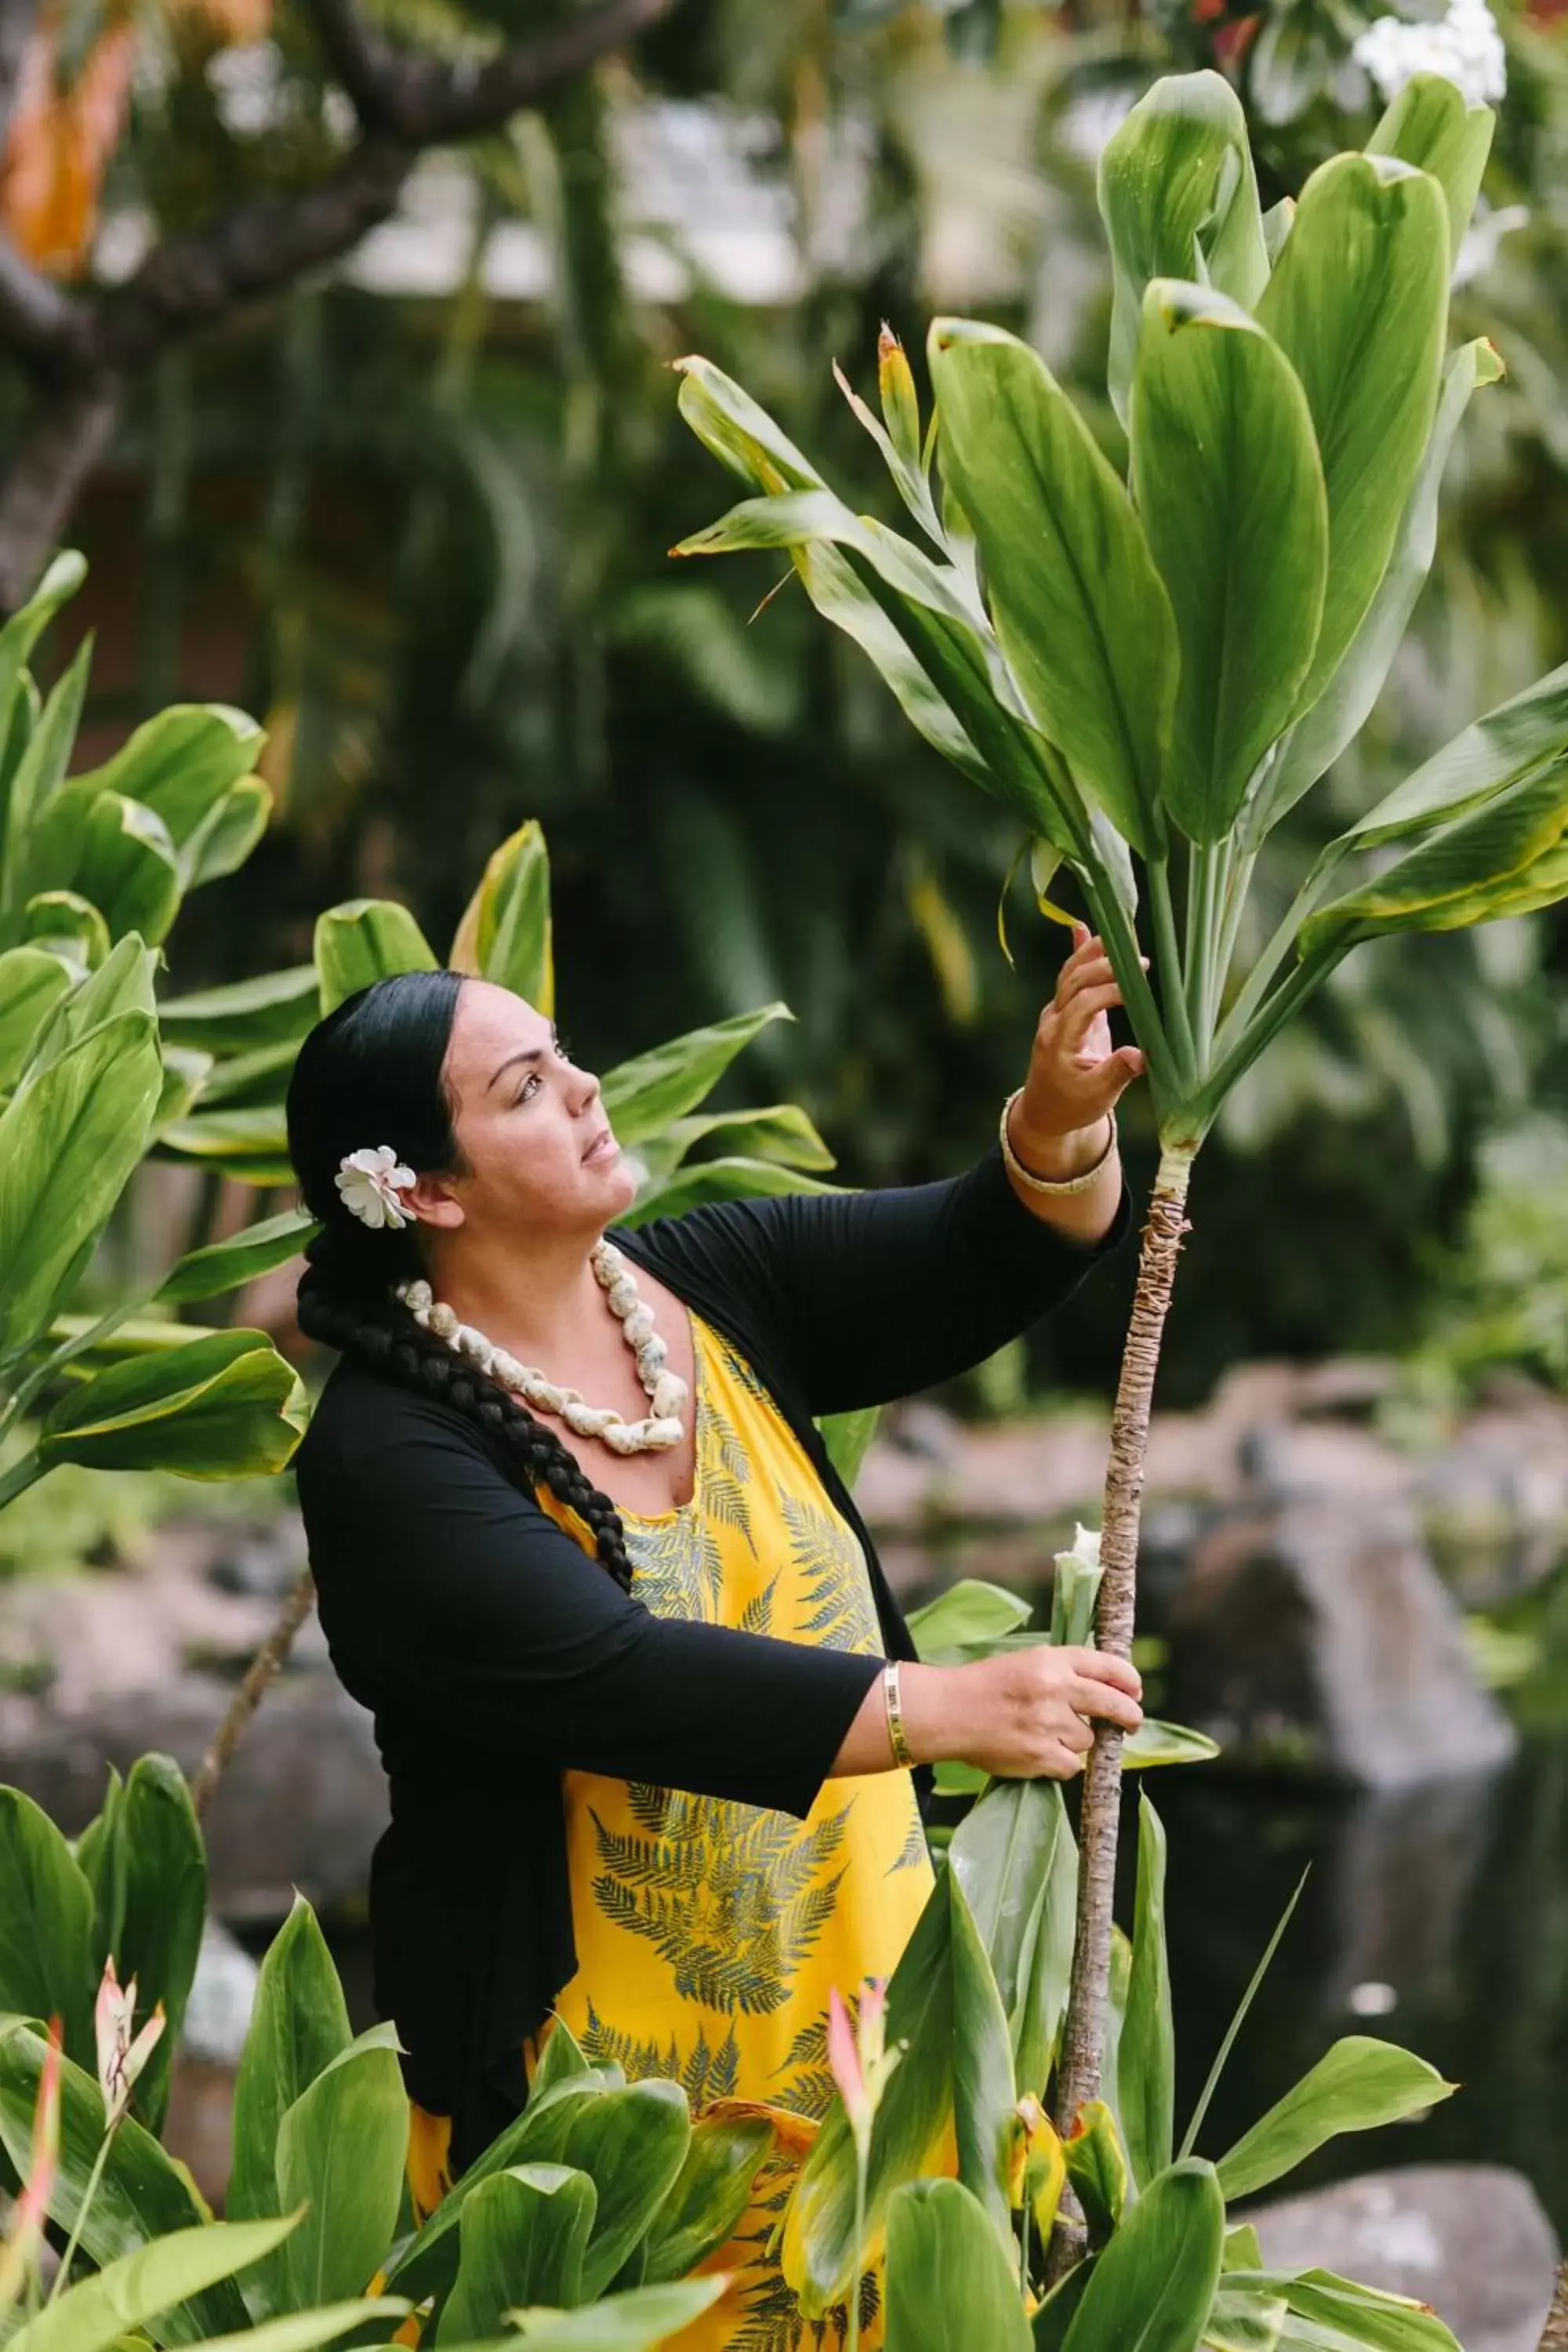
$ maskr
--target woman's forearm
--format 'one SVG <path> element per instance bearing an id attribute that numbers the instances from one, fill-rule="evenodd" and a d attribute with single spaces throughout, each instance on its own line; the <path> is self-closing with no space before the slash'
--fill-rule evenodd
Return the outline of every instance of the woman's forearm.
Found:
<path id="1" fill-rule="evenodd" d="M 963 1665 L 945 1667 L 908 1663 L 900 1666 L 900 1706 L 906 1739 L 916 1764 L 964 1761 L 1000 1777 L 1068 1777 L 1079 1769 L 1091 1741 L 1091 1722 L 1103 1719 L 1131 1732 L 1142 1722 L 1140 1677 L 1128 1663 L 1089 1649 L 1043 1644 Z M 865 1695 L 831 1768 L 832 1777 L 860 1777 L 890 1770 L 894 1762 L 883 1678 L 879 1675 Z"/>

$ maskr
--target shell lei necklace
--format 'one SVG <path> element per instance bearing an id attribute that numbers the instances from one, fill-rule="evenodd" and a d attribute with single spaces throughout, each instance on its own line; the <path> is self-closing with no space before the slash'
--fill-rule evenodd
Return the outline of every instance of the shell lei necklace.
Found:
<path id="1" fill-rule="evenodd" d="M 689 1396 L 686 1381 L 667 1368 L 668 1349 L 655 1329 L 652 1311 L 641 1300 L 630 1263 L 612 1244 L 601 1238 L 591 1254 L 592 1269 L 635 1357 L 639 1379 L 650 1400 L 650 1413 L 639 1422 L 628 1423 L 617 1410 L 590 1406 L 577 1390 L 554 1383 L 539 1369 L 524 1365 L 459 1318 L 449 1306 L 435 1299 L 429 1283 L 420 1279 L 398 1285 L 395 1294 L 419 1324 L 495 1381 L 541 1410 L 558 1415 L 575 1434 L 598 1439 L 620 1456 L 679 1445 L 686 1433 L 682 1415 Z"/>

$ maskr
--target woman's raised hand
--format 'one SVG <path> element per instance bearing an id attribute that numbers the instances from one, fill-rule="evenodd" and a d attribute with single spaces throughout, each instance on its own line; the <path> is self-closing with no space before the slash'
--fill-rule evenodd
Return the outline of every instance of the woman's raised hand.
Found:
<path id="1" fill-rule="evenodd" d="M 1102 941 L 1081 924 L 1073 927 L 1073 948 L 1059 971 L 1056 991 L 1039 1016 L 1018 1117 L 1017 1144 L 1046 1143 L 1078 1130 L 1095 1129 L 1144 1066 L 1144 1055 L 1136 1046 L 1114 1046 L 1108 1016 L 1123 1000 Z"/>
<path id="2" fill-rule="evenodd" d="M 1141 1677 L 1130 1663 L 1092 1648 L 1039 1644 L 956 1667 L 905 1665 L 900 1677 L 906 1737 L 918 1761 L 956 1760 L 973 1765 L 997 1777 L 1068 1779 L 1079 1773 L 1092 1745 L 1094 1722 L 1103 1721 L 1134 1732 L 1142 1721 Z"/>

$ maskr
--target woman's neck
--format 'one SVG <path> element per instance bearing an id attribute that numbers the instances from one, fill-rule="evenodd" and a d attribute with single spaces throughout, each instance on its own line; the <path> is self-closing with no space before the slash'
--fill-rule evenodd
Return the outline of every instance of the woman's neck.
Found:
<path id="1" fill-rule="evenodd" d="M 437 1298 L 448 1304 L 462 1320 L 513 1351 L 545 1362 L 568 1351 L 586 1323 L 603 1318 L 604 1301 L 589 1256 L 594 1244 L 574 1235 L 552 1244 L 531 1243 L 526 1251 L 503 1249 L 488 1241 L 479 1248 L 455 1236 L 428 1237 L 426 1247 L 427 1277 Z"/>

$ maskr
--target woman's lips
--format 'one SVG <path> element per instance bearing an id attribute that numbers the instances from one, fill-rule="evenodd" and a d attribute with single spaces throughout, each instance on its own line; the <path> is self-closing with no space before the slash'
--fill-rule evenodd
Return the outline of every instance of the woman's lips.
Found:
<path id="1" fill-rule="evenodd" d="M 616 1142 L 612 1130 L 606 1127 L 595 1139 L 584 1153 L 583 1160 L 584 1165 L 598 1164 L 617 1155 L 619 1148 Z"/>

